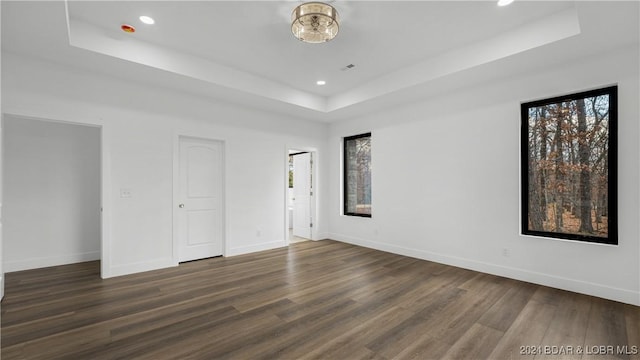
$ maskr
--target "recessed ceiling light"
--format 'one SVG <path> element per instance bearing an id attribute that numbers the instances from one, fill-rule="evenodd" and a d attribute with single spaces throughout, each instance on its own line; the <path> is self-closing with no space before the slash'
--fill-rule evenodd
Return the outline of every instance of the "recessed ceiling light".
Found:
<path id="1" fill-rule="evenodd" d="M 136 30 L 134 26 L 126 24 L 122 24 L 121 27 L 122 30 L 127 33 L 134 33 Z"/>
<path id="2" fill-rule="evenodd" d="M 515 0 L 498 0 L 498 6 L 506 6 L 512 3 Z"/>
<path id="3" fill-rule="evenodd" d="M 327 84 L 326 83 L 326 81 L 322 80 L 319 80 L 315 83 L 320 86 Z"/>
<path id="4" fill-rule="evenodd" d="M 154 19 L 148 16 L 144 16 L 144 15 L 139 17 L 140 21 L 144 23 L 145 24 L 151 25 L 155 23 Z"/>

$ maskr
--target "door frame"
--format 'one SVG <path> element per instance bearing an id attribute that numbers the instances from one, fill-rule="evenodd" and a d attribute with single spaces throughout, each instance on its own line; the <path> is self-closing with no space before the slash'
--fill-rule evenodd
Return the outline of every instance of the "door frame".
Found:
<path id="1" fill-rule="evenodd" d="M 182 134 L 177 134 L 174 136 L 173 157 L 173 182 L 172 189 L 173 193 L 172 208 L 172 261 L 175 266 L 179 266 L 179 243 L 178 220 L 178 207 L 180 203 L 180 143 L 181 139 L 188 139 L 208 141 L 216 141 L 222 143 L 222 158 L 221 165 L 223 173 L 222 180 L 222 193 L 221 204 L 222 208 L 221 215 L 222 217 L 221 222 L 223 227 L 222 256 L 226 258 L 228 246 L 227 220 L 226 191 L 227 174 L 226 157 L 226 140 L 220 139 Z"/>
<path id="2" fill-rule="evenodd" d="M 319 157 L 317 148 L 304 146 L 285 146 L 284 169 L 284 220 L 284 233 L 285 245 L 290 245 L 289 228 L 288 190 L 289 191 L 288 183 L 289 175 L 289 156 L 292 152 L 295 153 L 306 152 L 311 154 L 312 164 L 311 168 L 312 180 L 311 186 L 313 190 L 313 195 L 310 199 L 310 213 L 313 220 L 313 225 L 311 229 L 311 236 L 310 240 L 318 240 L 318 213 L 317 209 L 318 203 L 317 199 L 319 193 L 318 188 L 319 180 L 318 171 Z"/>

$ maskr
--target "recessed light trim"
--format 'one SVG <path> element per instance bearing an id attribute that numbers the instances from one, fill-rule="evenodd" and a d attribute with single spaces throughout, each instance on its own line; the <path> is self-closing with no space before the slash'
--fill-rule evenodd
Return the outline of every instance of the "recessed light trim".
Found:
<path id="1" fill-rule="evenodd" d="M 136 30 L 134 26 L 127 24 L 122 24 L 121 26 L 121 30 L 127 33 L 135 33 Z"/>
<path id="2" fill-rule="evenodd" d="M 498 0 L 498 6 L 506 6 L 512 3 L 513 3 L 514 0 Z"/>
<path id="3" fill-rule="evenodd" d="M 143 23 L 149 25 L 151 25 L 155 23 L 155 20 L 149 16 L 143 15 L 139 17 L 139 20 Z"/>
<path id="4" fill-rule="evenodd" d="M 319 80 L 315 83 L 319 86 L 322 86 L 326 84 L 326 81 L 323 80 Z"/>

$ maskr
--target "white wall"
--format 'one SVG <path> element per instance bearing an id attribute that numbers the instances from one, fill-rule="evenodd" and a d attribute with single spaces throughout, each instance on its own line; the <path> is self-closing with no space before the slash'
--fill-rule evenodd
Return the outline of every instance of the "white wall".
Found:
<path id="1" fill-rule="evenodd" d="M 181 93 L 115 79 L 3 52 L 2 104 L 4 113 L 102 126 L 104 222 L 103 276 L 107 277 L 175 265 L 172 238 L 172 192 L 173 158 L 178 135 L 199 136 L 226 141 L 226 255 L 285 246 L 286 170 L 286 150 L 292 147 L 318 151 L 318 213 L 314 239 L 325 237 L 636 304 L 640 304 L 639 226 L 638 69 L 638 48 L 504 79 L 479 85 L 418 103 L 327 126 Z M 619 138 L 620 246 L 608 246 L 519 236 L 519 102 L 619 83 L 620 131 Z M 373 131 L 373 215 L 372 219 L 340 216 L 340 137 L 367 131 Z M 132 189 L 133 198 L 120 199 L 119 188 Z M 511 256 L 501 256 L 506 247 Z"/>
<path id="2" fill-rule="evenodd" d="M 4 293 L 4 278 L 3 251 L 3 239 L 2 235 L 3 231 L 2 226 L 2 215 L 3 193 L 2 177 L 3 177 L 3 160 L 2 124 L 2 113 L 3 115 L 2 106 L 2 92 L 0 88 L 0 300 L 2 300 Z M 0 85 L 2 82 L 1 70 L 0 72 Z M 1 55 L 0 57 L 0 69 L 2 66 Z M 0 28 L 0 40 L 1 38 L 1 25 Z M 0 19 L 1 17 L 1 7 L 0 5 Z"/>
<path id="3" fill-rule="evenodd" d="M 3 111 L 10 114 L 98 125 L 102 126 L 103 161 L 103 261 L 102 276 L 107 277 L 177 265 L 177 259 L 174 255 L 172 217 L 174 209 L 173 195 L 174 156 L 179 135 L 218 139 L 225 141 L 226 191 L 226 256 L 278 247 L 286 245 L 286 214 L 287 152 L 288 148 L 312 148 L 318 151 L 322 169 L 326 150 L 327 125 L 302 121 L 281 115 L 267 113 L 178 92 L 103 76 L 3 52 Z M 314 239 L 327 238 L 326 207 L 321 201 L 319 207 L 319 227 L 315 230 Z M 326 175 L 319 173 L 318 193 L 325 191 Z M 119 198 L 120 188 L 131 189 L 132 198 Z"/>
<path id="4" fill-rule="evenodd" d="M 330 127 L 330 238 L 416 257 L 640 305 L 639 188 L 639 130 L 638 47 L 634 46 L 608 55 L 600 55 L 583 61 L 502 79 L 498 70 L 495 82 L 467 88 L 419 103 L 362 118 L 334 124 Z M 519 225 L 520 210 L 519 171 L 520 103 L 608 85 L 619 84 L 619 246 L 612 246 L 521 236 Z M 372 184 L 373 218 L 340 216 L 340 137 L 372 131 Z M 504 248 L 508 250 L 509 256 L 503 256 Z"/>
<path id="5" fill-rule="evenodd" d="M 4 293 L 4 257 L 3 246 L 4 248 L 3 234 L 4 230 L 2 225 L 3 223 L 3 199 L 4 201 L 3 193 L 3 185 L 4 163 L 3 159 L 4 157 L 4 149 L 2 125 L 1 106 L 0 107 L 0 300 L 2 300 Z"/>
<path id="6" fill-rule="evenodd" d="M 4 190 L 6 194 L 4 206 L 4 265 L 7 272 L 100 259 L 100 131 L 97 127 L 48 122 L 5 116 L 3 120 L 4 139 Z"/>

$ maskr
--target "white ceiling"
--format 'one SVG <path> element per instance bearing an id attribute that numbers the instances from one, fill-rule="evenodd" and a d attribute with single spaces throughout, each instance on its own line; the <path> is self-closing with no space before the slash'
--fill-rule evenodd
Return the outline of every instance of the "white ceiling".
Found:
<path id="1" fill-rule="evenodd" d="M 377 106 L 391 106 L 408 100 L 410 91 L 420 87 L 422 94 L 434 94 L 438 88 L 457 86 L 447 84 L 446 79 L 457 79 L 462 72 L 479 81 L 537 68 L 564 59 L 573 59 L 638 41 L 638 3 L 516 1 L 511 6 L 498 7 L 495 1 L 332 1 L 341 16 L 340 32 L 334 41 L 323 44 L 306 44 L 294 39 L 290 31 L 290 14 L 299 1 L 136 1 L 2 2 L 2 51 L 28 54 L 83 68 L 233 102 L 250 103 L 255 107 L 315 120 L 332 121 L 376 110 Z M 136 34 L 126 34 L 119 29 L 124 22 L 137 27 Z M 156 20 L 156 25 L 143 25 L 137 18 L 147 14 Z M 487 74 L 486 69 L 494 69 L 500 63 L 501 74 Z M 327 86 L 316 86 L 315 80 L 326 80 Z M 347 64 L 355 64 L 354 69 L 344 70 Z"/>
<path id="2" fill-rule="evenodd" d="M 69 4 L 70 17 L 98 26 L 108 32 L 119 33 L 121 23 L 134 24 L 138 30 L 134 35 L 137 39 L 207 59 L 216 63 L 280 82 L 297 89 L 325 96 L 344 91 L 395 70 L 461 46 L 496 35 L 544 16 L 572 6 L 566 2 L 549 3 L 544 6 L 529 3 L 515 4 L 511 7 L 500 8 L 493 2 L 452 2 L 446 3 L 424 2 L 409 2 L 400 6 L 392 2 L 333 2 L 341 15 L 341 31 L 334 41 L 323 44 L 306 44 L 294 39 L 290 30 L 290 15 L 297 2 L 237 2 L 187 2 L 73 2 Z M 138 14 L 150 14 L 157 22 L 152 26 L 144 26 L 137 20 Z M 315 81 L 326 78 L 328 86 L 316 86 Z M 356 64 L 355 68 L 346 72 L 340 70 L 349 64 Z"/>

